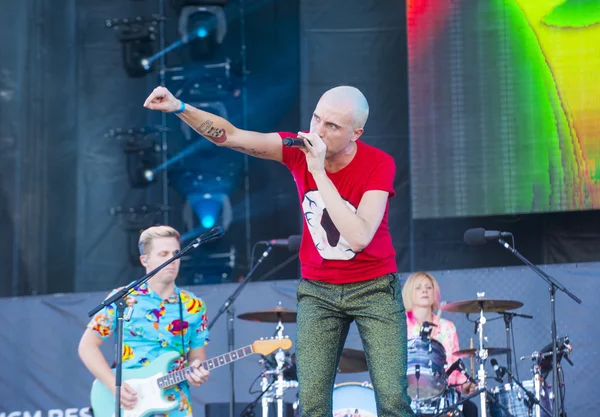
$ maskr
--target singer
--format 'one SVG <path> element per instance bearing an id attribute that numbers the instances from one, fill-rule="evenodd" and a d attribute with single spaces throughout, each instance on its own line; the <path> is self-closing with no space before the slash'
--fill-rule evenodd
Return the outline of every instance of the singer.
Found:
<path id="1" fill-rule="evenodd" d="M 173 400 L 179 401 L 179 406 L 168 416 L 183 417 L 192 414 L 188 383 L 197 387 L 207 380 L 209 372 L 199 365 L 206 360 L 205 346 L 208 342 L 206 308 L 203 301 L 190 292 L 179 289 L 175 284 L 179 269 L 180 259 L 174 261 L 143 284 L 135 288 L 125 300 L 128 306 L 133 308 L 131 319 L 124 322 L 123 369 L 137 368 L 148 364 L 165 352 L 175 349 L 181 352 L 181 360 L 175 361 L 172 371 L 181 368 L 189 361 L 195 367 L 194 372 L 187 376 L 187 383 L 181 383 L 165 391 L 165 395 Z M 114 393 L 115 389 L 115 376 L 100 350 L 102 343 L 113 334 L 116 328 L 114 306 L 111 305 L 98 312 L 91 320 L 80 341 L 78 352 L 84 364 L 92 374 Z M 180 248 L 180 234 L 173 228 L 166 226 L 154 226 L 142 232 L 139 239 L 140 261 L 148 273 L 171 258 Z M 121 388 L 121 402 L 123 409 L 132 409 L 138 400 L 138 394 L 124 381 Z"/>
<path id="2" fill-rule="evenodd" d="M 157 87 L 145 101 L 144 106 L 150 109 L 174 113 L 203 136 L 219 146 L 226 147 L 254 156 L 283 163 L 293 174 L 304 216 L 303 238 L 300 249 L 302 277 L 297 290 L 298 303 L 296 356 L 299 381 L 300 408 L 304 417 L 332 417 L 332 392 L 339 358 L 352 321 L 356 322 L 368 360 L 370 376 L 376 393 L 378 417 L 402 417 L 413 416 L 407 391 L 406 367 L 407 363 L 406 322 L 393 246 L 388 226 L 388 203 L 394 192 L 395 162 L 390 155 L 359 140 L 370 112 L 367 100 L 357 88 L 342 85 L 325 92 L 316 105 L 308 132 L 257 133 L 239 129 L 224 119 L 181 102 L 164 87 Z M 297 136 L 305 141 L 304 147 L 282 146 L 282 139 Z"/>
<path id="3" fill-rule="evenodd" d="M 452 321 L 442 318 L 433 312 L 439 308 L 441 297 L 441 292 L 437 281 L 431 274 L 424 272 L 417 272 L 409 276 L 402 290 L 403 302 L 406 310 L 408 339 L 418 338 L 424 322 L 435 323 L 430 337 L 441 343 L 445 350 L 447 366 L 451 366 L 459 358 L 453 355 L 453 352 L 460 350 L 456 328 Z M 458 386 L 462 394 L 467 395 L 475 391 L 477 387 L 463 376 L 458 369 L 449 374 L 448 381 L 449 386 Z M 470 400 L 463 403 L 463 417 L 478 417 L 478 407 Z"/>

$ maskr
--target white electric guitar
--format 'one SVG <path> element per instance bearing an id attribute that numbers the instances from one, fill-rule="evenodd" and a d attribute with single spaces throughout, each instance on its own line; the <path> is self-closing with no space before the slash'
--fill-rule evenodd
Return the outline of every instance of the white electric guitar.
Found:
<path id="1" fill-rule="evenodd" d="M 193 371 L 189 367 L 170 373 L 168 371 L 170 364 L 181 356 L 179 352 L 171 351 L 160 356 L 149 364 L 140 368 L 132 369 L 123 369 L 122 380 L 137 392 L 138 401 L 132 410 L 121 410 L 122 417 L 144 417 L 155 414 L 165 414 L 179 406 L 179 401 L 170 401 L 165 398 L 164 390 L 186 380 L 186 375 Z M 210 359 L 201 364 L 205 369 L 210 370 L 229 364 L 252 354 L 268 355 L 279 349 L 288 350 L 293 346 L 290 339 L 281 339 L 275 338 L 266 340 L 258 340 L 247 346 Z M 115 398 L 111 391 L 98 380 L 94 380 L 91 392 L 91 407 L 93 411 L 94 417 L 113 417 L 115 413 Z"/>

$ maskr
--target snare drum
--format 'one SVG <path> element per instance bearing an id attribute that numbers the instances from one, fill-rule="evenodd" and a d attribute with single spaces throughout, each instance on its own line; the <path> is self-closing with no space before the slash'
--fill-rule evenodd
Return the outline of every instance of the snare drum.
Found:
<path id="1" fill-rule="evenodd" d="M 333 391 L 333 417 L 344 417 L 348 416 L 355 417 L 377 417 L 377 410 L 374 392 L 370 384 L 366 383 L 350 382 L 335 385 Z"/>
<path id="2" fill-rule="evenodd" d="M 426 400 L 438 397 L 443 393 L 447 385 L 444 367 L 446 363 L 446 357 L 445 350 L 442 344 L 432 339 L 427 339 L 415 338 L 408 341 L 408 356 L 407 360 L 408 364 L 407 370 L 408 382 L 408 393 L 413 400 Z"/>

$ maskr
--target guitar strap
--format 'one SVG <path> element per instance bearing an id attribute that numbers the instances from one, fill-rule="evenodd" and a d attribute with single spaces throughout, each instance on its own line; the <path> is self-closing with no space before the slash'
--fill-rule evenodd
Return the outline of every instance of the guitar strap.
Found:
<path id="1" fill-rule="evenodd" d="M 183 322 L 184 324 L 183 315 L 183 309 L 182 302 L 181 291 L 178 292 L 179 306 L 180 319 L 181 327 L 182 351 L 181 354 L 185 364 L 187 365 L 187 357 L 185 353 L 185 342 L 184 333 Z"/>

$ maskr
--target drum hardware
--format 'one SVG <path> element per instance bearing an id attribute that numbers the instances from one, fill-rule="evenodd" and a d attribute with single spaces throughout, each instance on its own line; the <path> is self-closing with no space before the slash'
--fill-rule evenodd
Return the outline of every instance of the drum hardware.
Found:
<path id="1" fill-rule="evenodd" d="M 512 325 L 512 321 L 514 317 L 519 317 L 529 319 L 533 319 L 533 316 L 518 313 L 514 313 L 503 311 L 501 312 L 496 312 L 501 315 L 502 315 L 504 320 L 506 333 L 506 350 L 507 348 L 506 357 L 507 361 L 506 362 L 508 371 L 509 379 L 509 384 L 511 381 L 510 371 L 512 373 L 512 356 L 510 350 L 511 345 Z"/>
<path id="2" fill-rule="evenodd" d="M 489 397 L 494 403 L 490 404 L 490 415 L 493 417 L 550 417 L 552 408 L 551 393 L 547 386 L 543 386 L 543 379 L 535 376 L 533 380 L 529 380 L 521 382 L 512 375 L 512 382 L 493 388 Z"/>
<path id="3" fill-rule="evenodd" d="M 480 415 L 483 417 L 488 417 L 487 407 L 489 390 L 488 392 L 485 384 L 486 378 L 485 363 L 489 355 L 510 353 L 510 347 L 505 350 L 501 348 L 484 348 L 484 329 L 487 319 L 483 314 L 487 312 L 501 312 L 518 308 L 524 305 L 522 302 L 512 300 L 490 299 L 485 298 L 485 292 L 477 292 L 477 299 L 454 302 L 445 304 L 439 307 L 444 311 L 470 314 L 479 313 L 479 317 L 475 322 L 475 333 L 478 334 L 479 344 L 478 349 L 468 349 L 463 352 L 459 351 L 454 354 L 466 356 L 474 356 L 479 364 L 479 368 L 477 373 L 478 387 L 477 394 L 480 398 Z"/>
<path id="4" fill-rule="evenodd" d="M 436 414 L 433 415 L 433 417 L 447 416 L 449 413 L 453 413 L 449 415 L 455 415 L 463 404 L 468 401 L 480 395 L 480 394 L 487 389 L 483 388 L 484 389 L 479 388 L 475 392 L 456 401 L 452 404 L 447 407 L 440 410 L 436 410 Z"/>
<path id="5" fill-rule="evenodd" d="M 500 366 L 499 368 L 508 375 L 510 381 L 512 380 L 523 392 L 527 398 L 527 403 L 529 404 L 529 408 L 531 408 L 535 405 L 541 408 L 545 412 L 548 417 L 552 415 L 551 411 L 546 408 L 532 392 L 525 388 L 523 384 L 516 378 L 512 374 L 506 367 Z M 539 412 L 537 414 L 539 417 Z"/>
<path id="6" fill-rule="evenodd" d="M 539 351 L 535 351 L 532 355 L 521 357 L 520 360 L 529 359 L 534 360 L 539 368 L 540 373 L 545 379 L 553 367 L 552 361 L 553 357 L 552 344 L 550 343 Z M 569 356 L 573 349 L 572 345 L 570 343 L 569 336 L 564 336 L 566 337 L 559 338 L 557 342 L 557 360 L 559 366 L 563 357 L 572 367 L 574 365 Z"/>
<path id="7" fill-rule="evenodd" d="M 262 416 L 267 417 L 269 412 L 269 406 L 276 402 L 277 413 L 277 417 L 283 417 L 284 406 L 283 399 L 284 392 L 289 389 L 298 387 L 298 381 L 288 380 L 285 377 L 285 372 L 293 366 L 290 361 L 290 356 L 280 349 L 275 353 L 269 356 L 274 356 L 274 361 L 267 358 L 260 361 L 262 370 L 261 387 L 261 393 L 247 408 L 245 416 L 249 416 L 253 415 L 253 409 L 260 399 L 262 408 Z M 284 338 L 284 332 L 285 328 L 283 323 L 291 323 L 295 322 L 297 316 L 296 311 L 284 309 L 280 303 L 276 308 L 269 310 L 264 310 L 245 313 L 238 315 L 238 318 L 249 321 L 268 323 L 276 323 L 275 332 L 275 338 Z"/>
<path id="8" fill-rule="evenodd" d="M 492 347 L 485 348 L 487 356 L 486 357 L 501 355 L 506 354 L 510 354 L 511 350 L 506 348 Z M 472 348 L 470 349 L 464 349 L 457 351 L 453 352 L 454 355 L 460 357 L 477 357 L 480 352 L 479 349 Z"/>
<path id="9" fill-rule="evenodd" d="M 433 323 L 426 321 L 424 321 L 421 328 L 420 332 L 420 336 L 423 341 L 429 340 L 431 338 L 431 334 L 433 330 L 433 327 L 437 327 L 437 325 Z"/>

